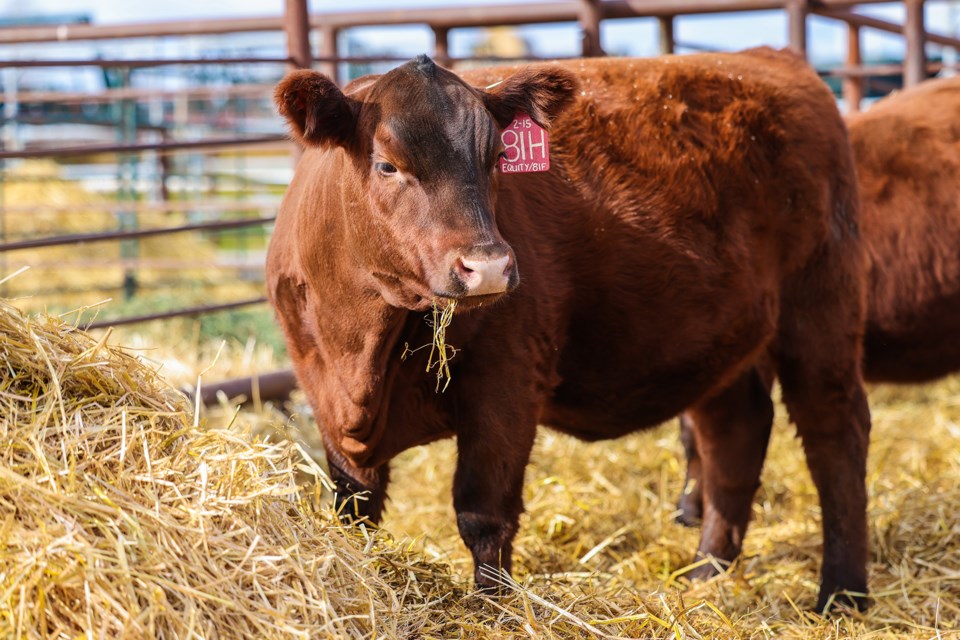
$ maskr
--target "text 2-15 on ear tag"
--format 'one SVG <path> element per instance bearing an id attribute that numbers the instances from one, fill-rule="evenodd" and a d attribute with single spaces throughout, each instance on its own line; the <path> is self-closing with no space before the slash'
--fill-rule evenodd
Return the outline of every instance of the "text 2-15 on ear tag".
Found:
<path id="1" fill-rule="evenodd" d="M 550 169 L 549 151 L 549 139 L 548 132 L 525 114 L 517 114 L 514 119 L 507 128 L 503 130 L 501 137 L 504 148 L 504 154 L 500 157 L 499 168 L 502 173 L 546 172 Z"/>

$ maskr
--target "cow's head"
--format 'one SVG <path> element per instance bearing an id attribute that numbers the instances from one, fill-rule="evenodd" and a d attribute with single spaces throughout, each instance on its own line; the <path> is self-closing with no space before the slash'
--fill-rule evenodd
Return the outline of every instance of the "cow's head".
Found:
<path id="1" fill-rule="evenodd" d="M 498 159 L 503 150 L 500 135 L 518 113 L 525 113 L 544 128 L 572 101 L 577 82 L 571 73 L 557 67 L 539 66 L 520 71 L 487 89 L 475 88 L 423 55 L 385 75 L 357 80 L 342 93 L 329 78 L 307 69 L 289 74 L 275 90 L 280 113 L 288 120 L 294 136 L 305 146 L 346 154 L 341 167 L 351 175 L 323 177 L 347 184 L 344 211 L 357 257 L 376 282 L 377 289 L 391 305 L 422 310 L 435 298 L 493 297 L 514 289 L 520 279 L 513 250 L 502 238 L 495 221 Z"/>

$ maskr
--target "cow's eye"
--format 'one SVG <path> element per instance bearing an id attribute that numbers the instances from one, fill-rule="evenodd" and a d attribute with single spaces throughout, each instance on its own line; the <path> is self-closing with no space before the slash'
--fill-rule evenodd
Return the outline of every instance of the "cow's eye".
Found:
<path id="1" fill-rule="evenodd" d="M 377 162 L 374 166 L 376 170 L 380 175 L 385 176 L 390 176 L 396 174 L 398 170 L 395 166 L 389 163 L 385 162 Z"/>

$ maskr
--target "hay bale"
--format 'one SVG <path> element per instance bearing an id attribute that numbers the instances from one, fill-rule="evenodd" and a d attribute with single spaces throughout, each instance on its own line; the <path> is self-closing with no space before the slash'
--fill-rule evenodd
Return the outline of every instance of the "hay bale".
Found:
<path id="1" fill-rule="evenodd" d="M 0 541 L 0 637 L 261 638 L 367 637 L 375 634 L 402 637 L 437 623 L 429 620 L 430 608 L 459 595 L 443 565 L 424 563 L 381 533 L 361 527 L 341 527 L 319 497 L 324 472 L 292 445 L 252 441 L 236 430 L 197 427 L 182 399 L 135 356 L 51 318 L 29 317 L 0 302 Z M 305 490 L 296 483 L 297 472 L 307 472 L 322 481 Z"/>

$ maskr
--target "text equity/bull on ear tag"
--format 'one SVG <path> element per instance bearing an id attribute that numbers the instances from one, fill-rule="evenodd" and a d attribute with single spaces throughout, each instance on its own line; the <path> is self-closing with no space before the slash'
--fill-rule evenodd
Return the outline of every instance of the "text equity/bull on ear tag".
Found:
<path id="1" fill-rule="evenodd" d="M 550 169 L 549 153 L 549 139 L 548 132 L 525 114 L 518 114 L 501 135 L 501 139 L 504 146 L 504 154 L 500 157 L 499 168 L 502 173 L 546 172 Z"/>

